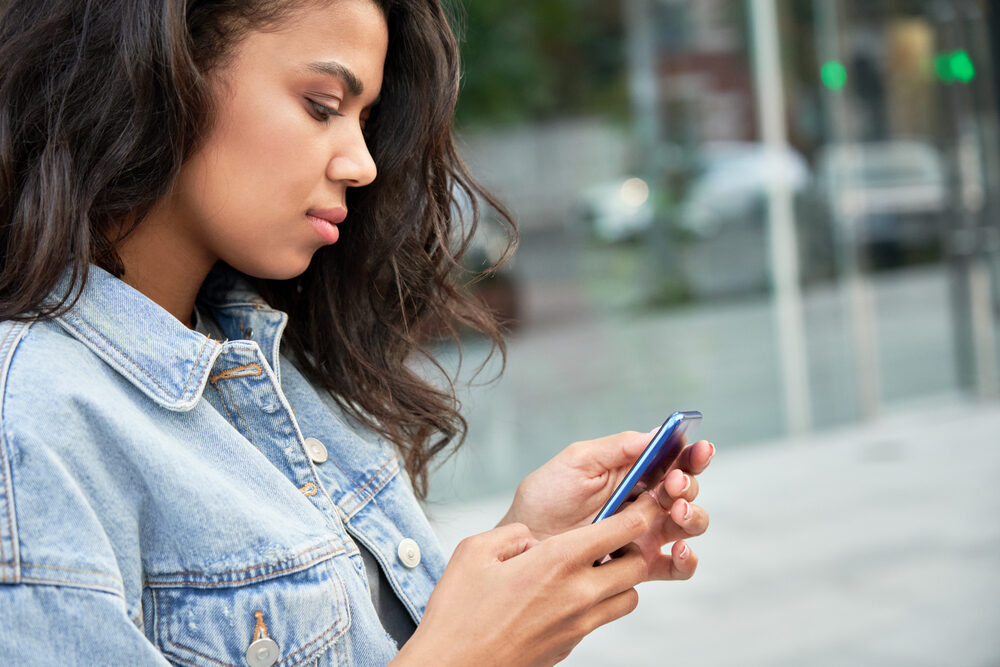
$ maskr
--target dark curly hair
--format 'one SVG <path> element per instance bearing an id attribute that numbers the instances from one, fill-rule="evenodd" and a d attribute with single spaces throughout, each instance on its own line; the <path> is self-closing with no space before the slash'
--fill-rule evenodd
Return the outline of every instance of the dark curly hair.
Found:
<path id="1" fill-rule="evenodd" d="M 77 297 L 68 293 L 54 303 L 46 300 L 68 263 L 83 281 L 92 263 L 120 277 L 125 272 L 115 246 L 148 215 L 211 128 L 213 102 L 206 74 L 224 65 L 235 44 L 250 31 L 275 27 L 306 0 L 33 0 L 0 2 L 0 319 L 50 319 L 70 308 Z M 290 314 L 285 341 L 298 365 L 350 415 L 397 445 L 420 498 L 425 496 L 430 459 L 464 439 L 466 424 L 459 412 L 452 381 L 438 387 L 409 365 L 416 353 L 432 360 L 430 336 L 445 333 L 457 341 L 459 328 L 469 327 L 488 336 L 502 356 L 503 340 L 494 316 L 462 287 L 461 258 L 477 225 L 479 200 L 498 210 L 509 226 L 512 249 L 517 234 L 509 215 L 471 176 L 456 151 L 451 129 L 460 76 L 457 42 L 439 0 L 372 0 L 386 16 L 389 38 L 380 101 L 373 109 L 365 133 L 379 173 L 373 184 L 347 192 L 354 223 L 343 229 L 339 243 L 318 250 L 306 272 L 285 282 L 248 277 L 271 305 Z M 462 202 L 472 202 L 472 216 L 461 216 Z"/>

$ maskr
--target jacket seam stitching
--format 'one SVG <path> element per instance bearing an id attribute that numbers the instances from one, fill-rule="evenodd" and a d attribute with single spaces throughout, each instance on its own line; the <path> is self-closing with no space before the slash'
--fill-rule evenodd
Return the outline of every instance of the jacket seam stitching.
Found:
<path id="1" fill-rule="evenodd" d="M 222 391 L 218 384 L 213 383 L 212 387 L 213 386 L 219 395 L 220 401 L 225 411 L 227 418 L 231 425 L 234 429 L 238 429 L 238 428 L 230 412 L 225 398 L 222 393 Z"/>
<path id="2" fill-rule="evenodd" d="M 120 583 L 119 578 L 114 575 L 99 571 L 73 568 L 68 567 L 51 565 L 26 563 L 22 562 L 22 568 L 39 568 L 88 574 L 93 574 L 109 578 L 115 581 L 116 583 Z"/>
<path id="3" fill-rule="evenodd" d="M 147 371 L 134 360 L 122 349 L 92 326 L 84 319 L 78 315 L 77 319 L 92 332 L 118 352 L 136 368 L 148 378 L 167 395 L 173 398 L 177 398 L 165 387 L 161 384 Z"/>
<path id="4" fill-rule="evenodd" d="M 337 620 L 318 637 L 304 646 L 294 653 L 288 655 L 283 663 L 304 650 L 311 644 L 319 640 L 324 634 L 328 633 L 333 629 L 346 617 L 343 627 L 325 642 L 317 647 L 314 654 L 324 649 L 331 644 L 336 642 L 346 631 L 350 625 L 349 610 L 346 591 L 338 574 L 331 566 L 331 562 L 327 560 L 326 565 L 332 582 L 337 588 Z M 287 666 L 295 667 L 311 657 L 312 655 L 304 657 L 298 661 Z M 338 656 L 341 654 L 338 649 Z"/>
<path id="5" fill-rule="evenodd" d="M 69 580 L 61 579 L 37 577 L 29 575 L 21 575 L 21 582 L 32 584 L 52 584 L 63 585 L 73 588 L 81 588 L 91 590 L 95 590 L 113 594 L 123 600 L 125 600 L 124 591 L 106 585 Z"/>
<path id="6" fill-rule="evenodd" d="M 394 464 L 398 467 L 398 463 L 396 457 L 392 457 L 373 475 L 369 478 L 363 486 L 355 491 L 351 496 L 343 501 L 342 506 L 345 512 L 348 516 L 352 516 L 371 496 L 361 500 L 355 505 L 351 506 L 350 503 L 361 494 L 378 479 L 386 468 Z M 391 477 L 391 473 L 386 479 L 379 483 L 377 487 L 373 489 L 372 494 L 383 488 Z M 347 509 L 350 505 L 351 509 Z"/>
<path id="7" fill-rule="evenodd" d="M 389 483 L 399 470 L 399 464 L 394 456 L 372 476 L 349 500 L 358 496 L 361 492 L 366 490 L 372 483 L 377 481 L 376 485 L 370 489 L 371 493 L 366 493 L 364 498 L 359 499 L 349 510 L 345 508 L 344 512 L 349 517 L 354 516 L 368 501 L 373 500 L 378 492 L 385 488 L 385 485 Z M 382 471 L 394 464 L 394 469 L 390 471 L 380 480 L 382 476 Z"/>
<path id="8" fill-rule="evenodd" d="M 9 498 L 11 485 L 8 482 L 7 476 L 6 455 L 6 446 L 0 443 L 0 474 L 2 474 L 4 479 L 5 500 L 7 505 L 8 523 L 8 530 L 11 530 L 10 521 L 10 505 Z M 7 580 L 5 564 L 6 560 L 3 547 L 4 539 L 0 535 L 0 582 L 4 582 Z M 16 329 L 17 325 L 10 325 L 7 332 L 2 342 L 0 342 L 0 349 L 4 349 L 10 336 Z M 4 391 L 0 401 L 5 401 L 6 397 L 6 381 L 7 377 L 5 372 L 3 379 Z M 2 408 L 0 408 L 0 415 L 2 415 Z"/>
<path id="9" fill-rule="evenodd" d="M 147 584 L 153 587 L 167 588 L 180 585 L 221 586 L 231 586 L 235 583 L 249 582 L 311 565 L 323 560 L 337 555 L 347 550 L 341 545 L 332 550 L 315 557 L 311 560 L 268 573 L 235 582 L 195 582 L 183 581 L 166 583 L 155 580 L 147 580 Z M 215 576 L 238 574 L 246 571 L 277 564 L 276 562 L 267 562 L 244 568 L 214 573 Z M 158 578 L 187 575 L 208 575 L 203 571 L 183 571 L 160 574 Z M 289 560 L 294 560 L 309 552 L 329 546 L 329 543 L 310 548 L 293 556 Z"/>
<path id="10" fill-rule="evenodd" d="M 232 401 L 233 407 L 236 411 L 243 425 L 246 432 L 246 438 L 249 439 L 252 444 L 260 450 L 260 446 L 254 440 L 251 430 L 247 421 L 244 417 L 239 407 L 238 402 L 232 389 L 227 384 L 226 388 Z"/>
<path id="11" fill-rule="evenodd" d="M 0 395 L 0 474 L 3 478 L 5 501 L 7 512 L 8 533 L 13 551 L 12 556 L 12 581 L 18 581 L 18 569 L 16 542 L 17 538 L 14 524 L 13 489 L 12 475 L 13 471 L 7 456 L 7 444 L 10 440 L 6 435 L 6 422 L 3 418 L 3 407 L 6 401 L 9 366 L 16 348 L 16 344 L 11 346 L 9 350 L 5 349 L 10 338 L 15 332 L 19 333 L 28 329 L 30 324 L 20 326 L 16 323 L 10 325 L 8 331 L 0 345 L 0 350 L 4 350 L 3 365 L 3 375 L 0 381 L 2 388 Z M 6 582 L 8 578 L 6 572 L 6 558 L 3 548 L 4 539 L 0 536 L 0 582 Z"/>
<path id="12" fill-rule="evenodd" d="M 123 356 L 130 364 L 153 382 L 164 394 L 174 400 L 182 400 L 187 392 L 189 386 L 196 369 L 202 365 L 201 359 L 205 348 L 211 340 L 206 338 L 194 359 L 190 373 L 180 390 L 179 394 L 174 394 L 163 385 L 141 365 L 119 346 L 105 336 L 82 317 L 77 314 L 76 318 L 93 333 Z"/>

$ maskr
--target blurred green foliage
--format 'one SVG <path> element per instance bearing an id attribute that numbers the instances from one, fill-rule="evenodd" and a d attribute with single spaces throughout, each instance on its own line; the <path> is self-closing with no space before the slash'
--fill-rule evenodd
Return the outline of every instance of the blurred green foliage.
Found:
<path id="1" fill-rule="evenodd" d="M 461 42 L 463 77 L 456 121 L 461 125 L 505 124 L 593 114 L 624 116 L 627 111 L 627 77 L 620 4 L 618 0 L 467 0 L 464 8 L 455 0 L 450 7 L 454 27 Z"/>

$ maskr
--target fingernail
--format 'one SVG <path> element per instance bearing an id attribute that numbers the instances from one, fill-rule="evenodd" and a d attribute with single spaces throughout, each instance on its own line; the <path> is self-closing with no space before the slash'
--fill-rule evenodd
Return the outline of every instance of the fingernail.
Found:
<path id="1" fill-rule="evenodd" d="M 690 519 L 692 513 L 692 509 L 690 504 L 685 500 L 680 500 L 680 505 L 683 510 L 682 515 L 682 520 L 686 521 Z"/>
<path id="2" fill-rule="evenodd" d="M 683 546 L 681 551 L 677 557 L 681 560 L 686 560 L 690 553 L 690 551 L 686 543 Z"/>
<path id="3" fill-rule="evenodd" d="M 682 493 L 686 492 L 690 487 L 691 485 L 691 477 L 685 474 L 684 477 L 685 482 L 681 492 Z"/>
<path id="4" fill-rule="evenodd" d="M 709 463 L 715 455 L 716 453 L 716 449 L 714 444 L 713 443 L 709 443 L 711 450 L 708 460 Z"/>

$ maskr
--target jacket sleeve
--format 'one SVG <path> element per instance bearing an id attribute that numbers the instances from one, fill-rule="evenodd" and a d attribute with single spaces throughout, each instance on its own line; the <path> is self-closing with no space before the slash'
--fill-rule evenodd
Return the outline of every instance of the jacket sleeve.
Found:
<path id="1" fill-rule="evenodd" d="M 20 583 L 11 585 L 0 585 L 0 664 L 11 667 L 51 667 L 70 665 L 113 665 L 117 667 L 166 667 L 170 664 L 126 614 L 122 600 L 113 594 L 88 588 Z"/>

